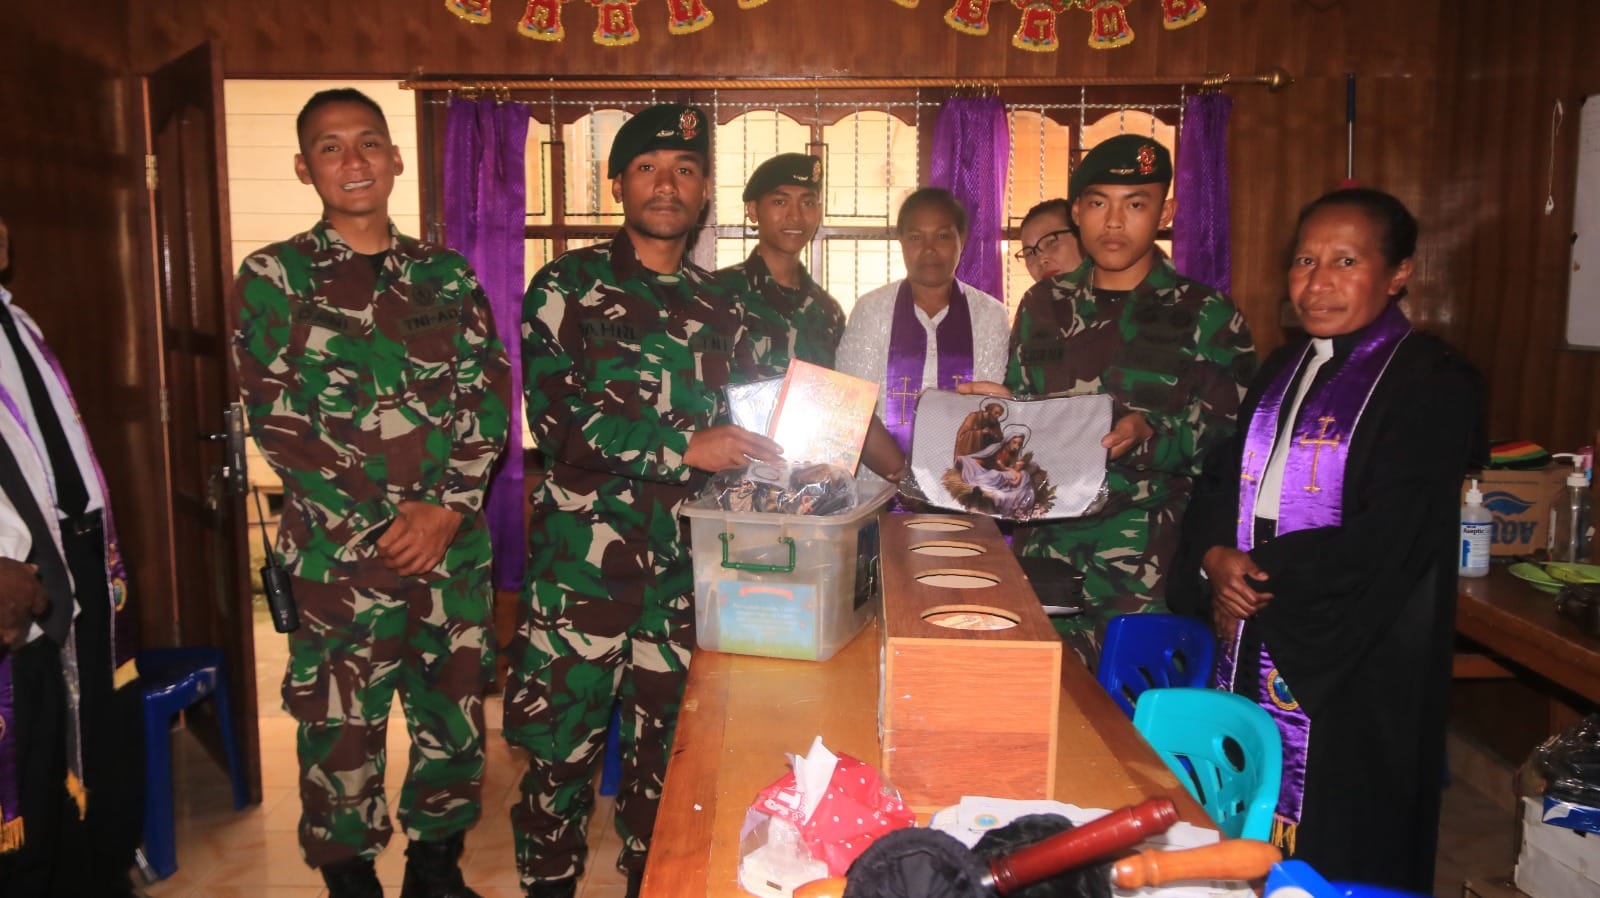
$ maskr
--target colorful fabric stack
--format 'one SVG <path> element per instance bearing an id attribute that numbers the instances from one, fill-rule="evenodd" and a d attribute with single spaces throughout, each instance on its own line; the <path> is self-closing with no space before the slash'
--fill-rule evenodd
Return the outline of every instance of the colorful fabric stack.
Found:
<path id="1" fill-rule="evenodd" d="M 1550 453 L 1538 444 L 1524 440 L 1493 442 L 1490 451 L 1490 460 L 1486 468 L 1491 469 L 1501 469 L 1524 470 L 1543 468 L 1552 461 Z"/>

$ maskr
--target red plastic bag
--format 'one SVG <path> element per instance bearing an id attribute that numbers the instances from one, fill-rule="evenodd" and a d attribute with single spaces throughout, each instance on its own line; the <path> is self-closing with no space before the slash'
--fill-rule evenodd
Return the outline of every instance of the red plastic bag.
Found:
<path id="1" fill-rule="evenodd" d="M 823 794 L 814 803 L 806 801 L 793 770 L 759 792 L 754 809 L 788 821 L 796 827 L 811 855 L 827 864 L 830 876 L 843 876 L 852 861 L 876 839 L 888 832 L 915 825 L 915 814 L 905 806 L 897 791 L 882 779 L 874 767 L 849 755 L 839 754 Z"/>

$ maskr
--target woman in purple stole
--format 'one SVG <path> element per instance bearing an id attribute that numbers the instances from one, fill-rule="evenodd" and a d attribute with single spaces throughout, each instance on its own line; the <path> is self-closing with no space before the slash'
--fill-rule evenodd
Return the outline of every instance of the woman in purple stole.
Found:
<path id="1" fill-rule="evenodd" d="M 1284 347 L 1269 358 L 1247 392 L 1234 442 L 1208 459 L 1184 521 L 1184 542 L 1168 597 L 1172 610 L 1207 618 L 1220 637 L 1215 685 L 1249 696 L 1272 715 L 1284 740 L 1284 771 L 1272 839 L 1329 878 L 1431 893 L 1442 780 L 1457 567 L 1454 559 L 1460 484 L 1468 463 L 1482 455 L 1480 381 L 1470 365 L 1441 340 L 1413 331 L 1399 304 L 1412 270 L 1418 225 L 1398 199 L 1373 189 L 1345 189 L 1324 196 L 1302 209 L 1289 268 L 1289 293 L 1308 337 Z"/>
<path id="2" fill-rule="evenodd" d="M 923 388 L 953 390 L 958 384 L 974 380 L 995 381 L 1003 380 L 1009 337 L 1009 318 L 1003 302 L 956 279 L 955 273 L 967 235 L 967 213 L 956 197 L 941 188 L 922 188 L 904 200 L 896 219 L 908 277 L 862 295 L 852 310 L 837 352 L 837 370 L 879 384 L 878 415 L 908 458 L 917 396 Z"/>

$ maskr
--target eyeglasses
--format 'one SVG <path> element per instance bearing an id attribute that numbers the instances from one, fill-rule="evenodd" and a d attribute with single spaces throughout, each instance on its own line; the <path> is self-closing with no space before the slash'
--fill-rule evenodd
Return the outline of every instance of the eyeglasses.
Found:
<path id="1" fill-rule="evenodd" d="M 1026 262 L 1037 257 L 1041 254 L 1052 251 L 1064 235 L 1074 235 L 1071 228 L 1063 228 L 1048 233 L 1043 236 L 1032 246 L 1025 245 L 1014 254 L 1014 258 L 1020 261 Z"/>

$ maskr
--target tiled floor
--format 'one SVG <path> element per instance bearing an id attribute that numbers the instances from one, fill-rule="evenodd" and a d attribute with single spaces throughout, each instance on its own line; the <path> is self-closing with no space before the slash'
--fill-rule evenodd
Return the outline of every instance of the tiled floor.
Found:
<path id="1" fill-rule="evenodd" d="M 151 898 L 319 898 L 326 895 L 318 874 L 301 861 L 295 835 L 298 812 L 293 724 L 276 701 L 286 653 L 283 640 L 262 623 L 267 632 L 256 641 L 264 795 L 262 805 L 234 813 L 226 776 L 186 732 L 173 734 L 180 869 L 175 876 L 146 888 Z M 1461 883 L 1470 876 L 1507 877 L 1516 858 L 1515 816 L 1459 778 L 1445 792 L 1435 893 L 1440 898 L 1461 898 Z M 499 735 L 499 698 L 491 698 L 485 713 L 490 726 L 484 817 L 469 834 L 462 866 L 469 884 L 487 898 L 520 898 L 508 816 L 523 762 Z M 611 824 L 612 800 L 600 798 L 590 827 L 591 851 L 588 874 L 579 889 L 579 898 L 623 898 L 626 880 L 613 869 L 619 843 Z M 398 894 L 404 863 L 404 836 L 397 835 L 376 865 L 390 897 Z M 392 716 L 388 747 L 392 756 L 403 757 L 407 742 L 402 719 Z M 398 776 L 391 776 L 390 799 L 398 793 Z"/>
<path id="2" fill-rule="evenodd" d="M 283 711 L 277 697 L 286 659 L 285 641 L 258 618 L 257 665 L 263 792 L 262 804 L 235 813 L 227 776 L 186 731 L 173 734 L 176 818 L 179 871 L 172 877 L 144 888 L 150 898 L 319 898 L 327 894 L 318 873 L 306 866 L 300 856 L 295 832 L 299 813 L 293 720 Z M 524 763 L 499 735 L 501 713 L 499 697 L 490 697 L 485 716 L 491 729 L 486 745 L 488 763 L 484 787 L 484 816 L 468 835 L 462 866 L 467 883 L 486 898 L 520 898 L 508 813 Z M 627 882 L 614 866 L 620 843 L 611 824 L 612 799 L 599 797 L 590 828 L 591 859 L 577 898 L 623 898 Z M 387 896 L 398 896 L 404 867 L 404 836 L 398 833 L 376 863 Z M 398 708 L 391 716 L 388 745 L 391 758 L 404 758 L 408 740 Z M 397 798 L 400 779 L 391 766 L 389 793 L 391 803 Z"/>
<path id="3" fill-rule="evenodd" d="M 1462 883 L 1469 878 L 1481 880 L 1499 880 L 1511 877 L 1519 846 L 1516 815 L 1469 785 L 1458 780 L 1444 791 L 1436 866 L 1434 894 L 1439 898 L 1462 898 Z"/>

